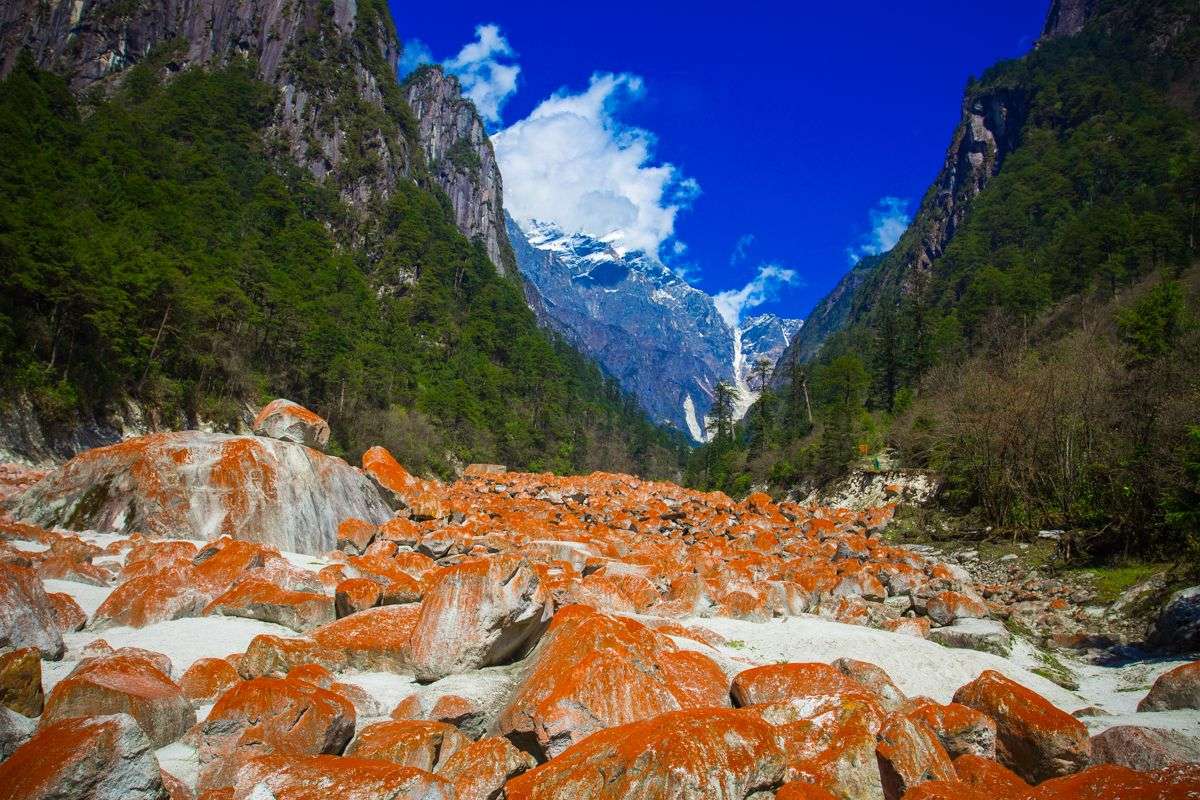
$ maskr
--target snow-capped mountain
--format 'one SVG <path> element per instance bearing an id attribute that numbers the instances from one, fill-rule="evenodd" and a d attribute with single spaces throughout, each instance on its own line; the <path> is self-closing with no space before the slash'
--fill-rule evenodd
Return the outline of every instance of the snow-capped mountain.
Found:
<path id="1" fill-rule="evenodd" d="M 602 239 L 578 233 L 567 233 L 550 223 L 530 222 L 521 227 L 510 218 L 506 220 L 519 267 L 527 283 L 530 303 L 543 325 L 561 333 L 569 342 L 594 359 L 640 402 L 653 419 L 687 432 L 696 442 L 705 440 L 704 419 L 710 407 L 712 389 L 719 380 L 730 380 L 742 390 L 739 417 L 756 397 L 748 383 L 751 366 L 759 356 L 774 361 L 802 323 L 768 314 L 750 318 L 735 328 L 726 324 L 710 295 L 690 285 L 655 258 L 641 251 L 621 252 Z"/>

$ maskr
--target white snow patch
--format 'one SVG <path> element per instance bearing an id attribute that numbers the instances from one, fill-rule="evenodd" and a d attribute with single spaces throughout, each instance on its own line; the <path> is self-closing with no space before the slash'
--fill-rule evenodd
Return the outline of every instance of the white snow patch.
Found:
<path id="1" fill-rule="evenodd" d="M 194 792 L 197 784 L 199 768 L 198 750 L 181 742 L 175 742 L 157 750 L 155 754 L 162 769 L 181 781 Z M 206 715 L 197 714 L 197 719 L 202 720 Z"/>
<path id="2" fill-rule="evenodd" d="M 22 552 L 37 553 L 44 552 L 49 549 L 49 545 L 38 542 L 16 539 L 11 540 L 7 540 L 6 543 L 13 548 Z"/>
<path id="3" fill-rule="evenodd" d="M 690 434 L 695 441 L 702 443 L 706 441 L 706 436 L 704 431 L 697 418 L 695 406 L 690 394 L 684 397 L 683 406 L 686 423 Z"/>

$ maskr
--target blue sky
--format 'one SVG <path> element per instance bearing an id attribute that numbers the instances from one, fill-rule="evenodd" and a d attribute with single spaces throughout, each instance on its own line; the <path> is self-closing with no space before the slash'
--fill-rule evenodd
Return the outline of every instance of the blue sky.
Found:
<path id="1" fill-rule="evenodd" d="M 995 4 L 948 2 L 809 4 L 740 3 L 721 7 L 737 13 L 707 14 L 702 5 L 616 1 L 604 3 L 391 4 L 399 35 L 406 45 L 408 61 L 441 60 L 460 76 L 489 122 L 505 175 L 506 204 L 520 216 L 560 216 L 562 225 L 608 234 L 627 246 L 652 249 L 696 285 L 753 313 L 766 310 L 803 317 L 845 272 L 852 258 L 894 240 L 940 166 L 955 124 L 966 79 L 997 61 L 1026 53 L 1040 29 L 1049 0 L 1016 0 Z"/>

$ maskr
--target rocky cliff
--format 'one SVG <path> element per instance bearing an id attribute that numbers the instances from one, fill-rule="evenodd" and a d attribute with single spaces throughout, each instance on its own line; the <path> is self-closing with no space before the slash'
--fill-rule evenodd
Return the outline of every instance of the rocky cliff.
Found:
<path id="1" fill-rule="evenodd" d="M 1080 32 L 1084 26 L 1099 10 L 1100 0 L 1053 0 L 1042 33 L 1042 40 L 1062 36 L 1071 36 Z"/>
<path id="2" fill-rule="evenodd" d="M 292 158 L 319 178 L 332 177 L 344 198 L 359 209 L 373 198 L 388 196 L 399 180 L 414 173 L 411 121 L 395 82 L 395 63 L 399 53 L 396 35 L 385 6 L 377 0 L 97 0 L 64 1 L 15 0 L 0 11 L 0 72 L 8 74 L 22 49 L 27 49 L 40 67 L 63 74 L 75 92 L 110 88 L 122 79 L 127 68 L 153 57 L 165 72 L 225 64 L 238 57 L 255 61 L 260 79 L 280 89 L 273 130 Z"/>
<path id="3" fill-rule="evenodd" d="M 502 272 L 515 273 L 515 261 L 504 223 L 502 180 L 491 143 L 482 121 L 472 103 L 463 97 L 458 79 L 445 73 L 439 66 L 426 66 L 411 75 L 404 84 L 405 97 L 419 123 L 419 140 L 433 180 L 447 195 L 452 206 L 457 227 L 469 239 L 482 241 L 491 260 Z"/>

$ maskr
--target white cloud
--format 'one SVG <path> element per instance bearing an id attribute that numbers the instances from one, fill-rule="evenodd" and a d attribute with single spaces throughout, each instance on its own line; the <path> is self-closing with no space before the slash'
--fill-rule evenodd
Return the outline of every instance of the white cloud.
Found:
<path id="1" fill-rule="evenodd" d="M 622 101 L 636 100 L 645 91 L 641 78 L 630 74 L 594 74 L 586 90 L 573 95 L 563 88 L 537 106 L 526 119 L 517 122 L 492 136 L 504 180 L 506 207 L 517 221 L 541 220 L 555 223 L 563 229 L 607 238 L 620 250 L 641 249 L 658 256 L 663 243 L 673 237 L 676 213 L 690 206 L 701 190 L 697 182 L 683 177 L 672 163 L 653 163 L 654 135 L 645 130 L 625 125 L 613 116 Z"/>
<path id="2" fill-rule="evenodd" d="M 464 94 L 472 100 L 484 121 L 490 123 L 500 123 L 500 113 L 504 103 L 516 92 L 520 66 L 502 63 L 500 59 L 508 59 L 516 55 L 496 24 L 485 24 L 475 27 L 476 40 L 465 45 L 456 56 L 443 62 L 445 69 L 459 78 Z"/>
<path id="3" fill-rule="evenodd" d="M 884 196 L 869 213 L 872 227 L 871 232 L 863 237 L 857 245 L 847 248 L 847 256 L 851 265 L 855 264 L 865 256 L 881 254 L 892 249 L 909 226 L 911 219 L 907 209 L 909 204 L 907 200 L 892 196 Z"/>
<path id="4" fill-rule="evenodd" d="M 429 47 L 419 39 L 411 39 L 403 43 L 403 51 L 398 64 L 398 74 L 401 79 L 422 65 L 436 63 Z"/>
<path id="5" fill-rule="evenodd" d="M 774 264 L 764 264 L 759 266 L 756 276 L 742 288 L 723 291 L 713 296 L 716 306 L 723 319 L 730 328 L 736 327 L 745 312 L 777 297 L 782 285 L 795 284 L 799 281 L 796 271 Z"/>
<path id="6" fill-rule="evenodd" d="M 730 266 L 734 266 L 738 263 L 745 259 L 749 248 L 752 244 L 755 238 L 754 234 L 748 233 L 741 236 L 735 244 L 729 260 Z"/>

